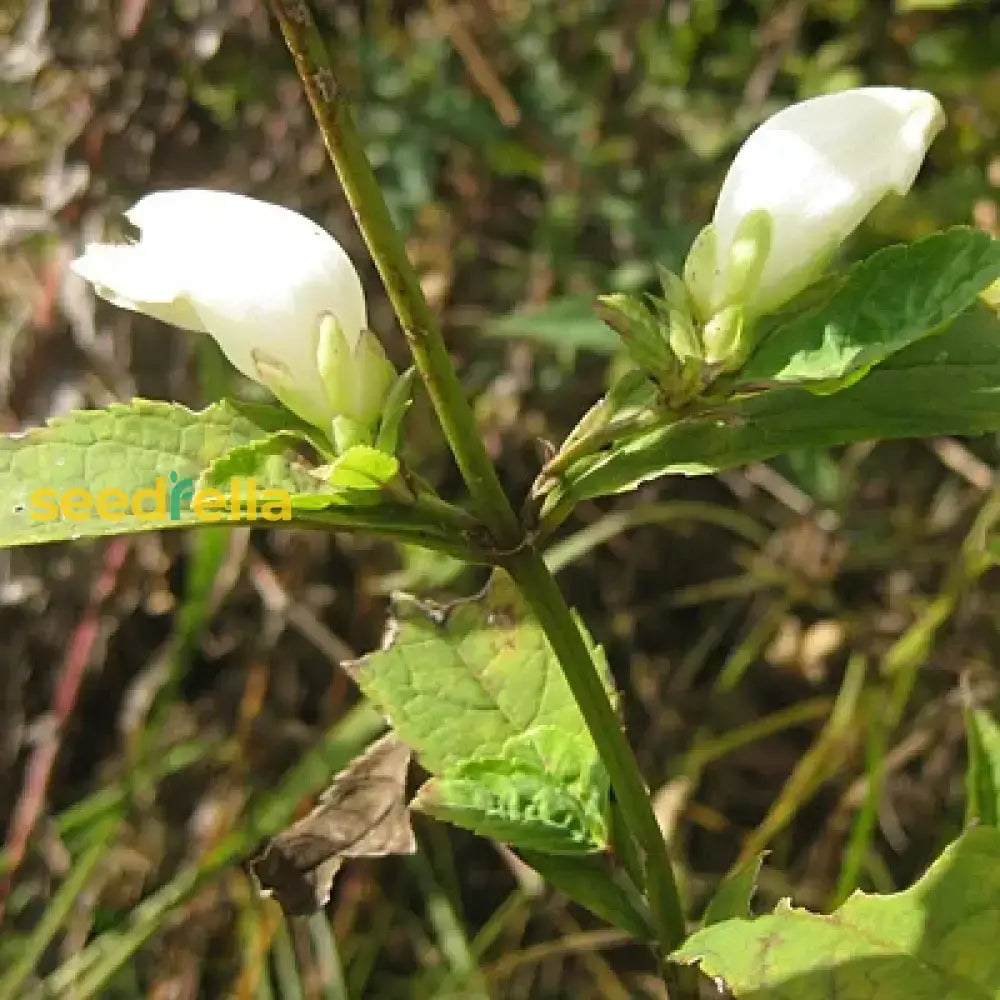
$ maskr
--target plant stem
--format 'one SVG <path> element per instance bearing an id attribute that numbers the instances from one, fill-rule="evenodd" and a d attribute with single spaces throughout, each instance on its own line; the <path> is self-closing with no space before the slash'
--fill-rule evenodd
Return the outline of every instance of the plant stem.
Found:
<path id="1" fill-rule="evenodd" d="M 316 510 L 294 509 L 290 526 L 338 532 L 366 533 L 401 543 L 416 545 L 476 564 L 488 564 L 494 561 L 493 551 L 465 523 L 463 512 L 456 514 L 457 507 L 446 511 L 443 502 L 439 506 L 422 498 L 409 505 L 376 506 L 346 510 L 333 506 Z M 480 524 L 478 534 L 484 534 Z M 234 522 L 235 527 L 244 522 Z"/>
<path id="2" fill-rule="evenodd" d="M 538 618 L 557 657 L 606 767 L 622 814 L 645 856 L 646 889 L 652 914 L 657 927 L 661 951 L 666 956 L 686 936 L 684 915 L 663 835 L 652 809 L 650 798 L 618 719 L 580 631 L 553 577 L 536 551 L 529 548 L 514 554 L 504 563 Z"/>
<path id="3" fill-rule="evenodd" d="M 520 541 L 520 526 L 481 440 L 433 313 L 424 296 L 418 278 L 406 254 L 404 243 L 394 224 L 355 127 L 348 102 L 331 70 L 329 58 L 305 0 L 269 0 L 291 53 L 336 172 L 405 335 L 476 509 L 499 546 L 512 548 Z"/>
<path id="4" fill-rule="evenodd" d="M 354 126 L 347 101 L 335 79 L 325 49 L 305 0 L 269 0 L 294 60 L 329 153 L 412 350 L 415 364 L 425 384 L 477 510 L 498 548 L 493 560 L 512 574 L 539 621 L 557 657 L 607 770 L 624 819 L 645 855 L 646 890 L 658 932 L 661 955 L 665 957 L 685 936 L 684 916 L 665 845 L 646 788 L 597 669 L 562 594 L 535 548 L 523 536 L 521 527 L 477 432 L 474 416 L 456 376 L 435 319 L 407 257 L 402 239 L 394 228 L 383 197 Z"/>

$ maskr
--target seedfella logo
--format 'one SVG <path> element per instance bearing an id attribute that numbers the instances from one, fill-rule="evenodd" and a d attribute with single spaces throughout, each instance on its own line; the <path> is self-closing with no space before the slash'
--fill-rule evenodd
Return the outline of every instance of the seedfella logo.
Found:
<path id="1" fill-rule="evenodd" d="M 171 472 L 155 479 L 152 486 L 130 492 L 114 487 L 94 492 L 83 488 L 60 491 L 53 489 L 37 489 L 29 496 L 28 509 L 33 520 L 44 522 L 58 521 L 79 522 L 94 520 L 117 522 L 130 518 L 146 521 L 178 521 L 192 515 L 195 520 L 205 522 L 264 520 L 270 522 L 291 520 L 291 495 L 281 488 L 260 488 L 254 478 L 236 477 L 230 481 L 228 490 L 213 488 L 195 489 L 195 479 Z"/>

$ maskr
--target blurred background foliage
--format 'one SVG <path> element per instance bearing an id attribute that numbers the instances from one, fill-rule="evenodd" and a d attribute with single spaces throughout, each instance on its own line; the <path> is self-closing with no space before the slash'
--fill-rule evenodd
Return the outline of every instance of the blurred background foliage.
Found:
<path id="1" fill-rule="evenodd" d="M 482 578 L 438 557 L 343 537 L 208 532 L 0 553 L 0 893 L 0 998 L 26 997 L 44 976 L 49 997 L 662 997 L 645 953 L 550 892 L 510 854 L 461 834 L 420 822 L 421 856 L 347 866 L 326 915 L 288 925 L 256 895 L 241 863 L 263 837 L 301 813 L 332 771 L 379 730 L 337 665 L 378 643 L 388 591 L 400 587 L 450 595 L 470 592 Z M 589 311 L 594 293 L 653 287 L 657 261 L 676 268 L 710 210 L 731 154 L 752 125 L 791 100 L 869 82 L 928 88 L 943 100 L 949 119 L 912 196 L 884 203 L 843 251 L 845 259 L 956 223 L 1000 233 L 1000 21 L 992 4 L 949 0 L 628 0 L 319 0 L 313 5 L 353 91 L 369 152 L 477 408 L 485 438 L 513 495 L 526 493 L 548 441 L 557 441 L 608 383 L 616 343 Z M 629 729 L 697 907 L 736 859 L 769 846 L 758 905 L 787 894 L 822 908 L 857 886 L 889 891 L 917 875 L 962 823 L 963 707 L 993 702 L 1000 688 L 997 584 L 980 548 L 997 515 L 992 439 L 896 442 L 798 454 L 713 478 L 660 482 L 620 501 L 582 506 L 555 552 L 567 592 L 610 653 Z M 303 210 L 332 230 L 363 268 L 373 325 L 402 364 L 404 345 L 358 238 L 280 40 L 257 0 L 12 0 L 0 12 L 0 428 L 13 431 L 57 413 L 141 394 L 199 405 L 239 386 L 210 344 L 95 304 L 65 268 L 83 242 L 120 230 L 119 213 L 148 190 L 194 185 L 242 191 Z M 412 460 L 450 494 L 459 483 L 424 404 L 409 425 Z"/>

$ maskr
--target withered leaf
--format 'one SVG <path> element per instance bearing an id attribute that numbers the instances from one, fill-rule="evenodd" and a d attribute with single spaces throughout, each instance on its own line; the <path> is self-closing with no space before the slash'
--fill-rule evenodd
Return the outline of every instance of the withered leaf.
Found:
<path id="1" fill-rule="evenodd" d="M 391 731 L 338 774 L 311 813 L 271 840 L 262 854 L 250 863 L 262 895 L 275 897 L 288 916 L 312 913 L 327 903 L 335 874 L 345 858 L 414 853 L 416 845 L 405 797 L 405 784 L 411 750 Z"/>

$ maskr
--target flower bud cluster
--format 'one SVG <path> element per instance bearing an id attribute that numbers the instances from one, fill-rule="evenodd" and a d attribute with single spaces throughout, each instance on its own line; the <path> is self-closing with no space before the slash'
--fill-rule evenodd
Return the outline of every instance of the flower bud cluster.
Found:
<path id="1" fill-rule="evenodd" d="M 601 299 L 601 315 L 621 334 L 636 363 L 661 384 L 669 396 L 690 394 L 694 369 L 704 381 L 721 371 L 736 371 L 753 351 L 756 320 L 784 305 L 821 275 L 840 245 L 887 194 L 905 194 L 912 185 L 933 139 L 944 125 L 944 115 L 938 100 L 928 92 L 890 87 L 867 87 L 826 95 L 794 104 L 769 118 L 752 133 L 739 150 L 725 177 L 711 222 L 695 239 L 684 266 L 683 283 L 672 274 L 664 278 L 664 298 L 641 301 L 619 295 Z"/>

